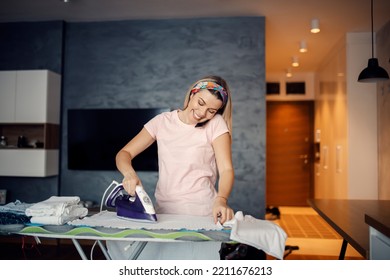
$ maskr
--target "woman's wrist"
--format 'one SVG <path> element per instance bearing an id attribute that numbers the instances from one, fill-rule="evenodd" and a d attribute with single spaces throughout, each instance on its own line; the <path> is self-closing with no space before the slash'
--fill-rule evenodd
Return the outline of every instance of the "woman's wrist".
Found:
<path id="1" fill-rule="evenodd" d="M 228 198 L 224 196 L 220 195 L 217 195 L 216 198 L 225 200 L 227 203 L 228 199 Z"/>

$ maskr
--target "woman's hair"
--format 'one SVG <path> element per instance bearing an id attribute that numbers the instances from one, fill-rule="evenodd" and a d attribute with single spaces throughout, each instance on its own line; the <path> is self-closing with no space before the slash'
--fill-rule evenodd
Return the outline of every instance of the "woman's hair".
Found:
<path id="1" fill-rule="evenodd" d="M 192 84 L 188 90 L 185 97 L 183 109 L 186 109 L 189 103 L 191 96 L 192 91 L 196 85 L 202 82 L 211 82 L 215 83 L 223 88 L 227 94 L 227 100 L 225 104 L 218 110 L 217 114 L 221 114 L 228 127 L 230 133 L 232 136 L 232 106 L 231 93 L 227 83 L 222 77 L 216 76 L 207 76 Z M 208 87 L 209 92 L 223 102 L 223 97 L 219 91 L 215 89 L 209 89 Z M 198 124 L 201 125 L 203 124 Z"/>

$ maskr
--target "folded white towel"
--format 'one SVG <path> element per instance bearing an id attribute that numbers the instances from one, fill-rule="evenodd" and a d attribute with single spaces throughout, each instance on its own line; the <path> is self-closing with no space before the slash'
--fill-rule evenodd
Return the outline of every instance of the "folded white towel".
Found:
<path id="1" fill-rule="evenodd" d="M 66 207 L 76 205 L 80 202 L 80 198 L 77 196 L 53 196 L 48 199 L 34 204 L 26 209 L 25 214 L 28 216 L 60 216 L 67 212 Z"/>
<path id="2" fill-rule="evenodd" d="M 32 216 L 30 220 L 31 223 L 34 223 L 48 225 L 62 225 L 68 222 L 81 218 L 85 217 L 88 213 L 88 209 L 84 207 L 76 205 L 75 206 L 71 208 L 73 209 L 67 214 L 63 214 L 59 216 L 50 215 L 42 216 Z"/>
<path id="3" fill-rule="evenodd" d="M 270 221 L 257 219 L 249 215 L 245 215 L 239 210 L 235 215 L 234 219 L 225 223 L 224 226 L 231 226 L 232 228 L 230 238 L 235 241 L 249 245 L 265 252 L 266 253 L 279 259 L 283 259 L 285 248 L 285 244 L 287 237 L 287 235 L 281 227 Z"/>

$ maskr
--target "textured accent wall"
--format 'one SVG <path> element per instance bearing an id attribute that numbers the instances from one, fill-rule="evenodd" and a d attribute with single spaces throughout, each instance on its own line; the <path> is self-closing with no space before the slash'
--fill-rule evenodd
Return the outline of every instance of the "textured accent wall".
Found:
<path id="1" fill-rule="evenodd" d="M 190 84 L 205 75 L 214 74 L 224 77 L 231 87 L 233 102 L 233 159 L 236 175 L 235 183 L 230 203 L 233 208 L 258 217 L 264 216 L 265 200 L 265 53 L 264 37 L 265 22 L 263 17 L 238 17 L 236 18 L 212 18 L 169 20 L 150 20 L 74 23 L 66 23 L 65 45 L 63 104 L 62 154 L 60 194 L 65 195 L 79 195 L 83 199 L 99 202 L 106 188 L 113 179 L 122 181 L 120 173 L 108 171 L 103 172 L 67 170 L 67 109 L 82 108 L 145 108 L 158 107 L 181 108 L 186 90 Z M 157 180 L 157 172 L 139 172 L 142 181 L 151 195 Z"/>
<path id="2" fill-rule="evenodd" d="M 63 21 L 50 21 L 48 22 L 24 22 L 0 23 L 0 70 L 24 70 L 47 69 L 61 74 L 62 66 Z"/>

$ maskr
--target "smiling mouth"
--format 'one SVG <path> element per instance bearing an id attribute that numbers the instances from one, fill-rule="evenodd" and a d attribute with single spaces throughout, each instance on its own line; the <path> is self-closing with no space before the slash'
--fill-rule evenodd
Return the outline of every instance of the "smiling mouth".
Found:
<path id="1" fill-rule="evenodd" d="M 202 117 L 195 113 L 197 112 L 193 111 L 193 116 L 195 120 L 199 121 L 203 119 L 205 117 Z"/>

